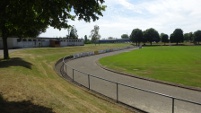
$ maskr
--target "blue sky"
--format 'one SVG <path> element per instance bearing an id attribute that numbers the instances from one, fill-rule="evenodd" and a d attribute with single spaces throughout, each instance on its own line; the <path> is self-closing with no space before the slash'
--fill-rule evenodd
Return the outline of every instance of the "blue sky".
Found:
<path id="1" fill-rule="evenodd" d="M 100 28 L 99 34 L 100 34 L 102 39 L 110 37 L 120 38 L 122 34 L 126 34 L 130 35 L 133 29 L 138 28 L 144 30 L 149 29 L 147 28 L 152 28 L 156 29 L 160 33 L 165 33 L 169 35 L 177 28 L 181 28 L 184 32 L 184 33 L 189 32 L 193 32 L 197 30 L 201 30 L 201 0 L 105 0 L 105 5 L 107 5 L 107 8 L 105 12 L 103 12 L 103 17 L 100 17 L 98 21 L 89 23 L 82 21 L 70 21 L 69 24 L 73 25 L 77 28 L 79 38 L 81 38 L 85 35 L 89 36 L 92 29 L 94 25 L 98 25 Z M 54 29 L 50 27 L 46 31 L 46 32 L 41 34 L 40 37 L 62 37 L 67 35 L 68 33 L 66 29 L 62 29 L 61 31 Z"/>

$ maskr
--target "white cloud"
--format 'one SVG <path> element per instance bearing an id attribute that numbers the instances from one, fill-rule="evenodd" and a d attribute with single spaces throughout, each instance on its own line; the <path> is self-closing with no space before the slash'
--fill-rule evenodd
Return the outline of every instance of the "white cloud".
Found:
<path id="1" fill-rule="evenodd" d="M 126 33 L 129 34 L 131 33 L 132 29 L 137 28 L 144 30 L 148 28 L 152 27 L 159 31 L 159 33 L 163 32 L 168 34 L 172 33 L 174 29 L 179 28 L 183 29 L 184 32 L 188 32 L 195 31 L 201 28 L 201 6 L 200 8 L 201 0 L 139 0 L 141 1 L 133 0 L 106 0 L 107 7 L 106 12 L 103 12 L 104 16 L 99 19 L 98 21 L 90 23 L 86 23 L 82 21 L 69 22 L 70 24 L 75 25 L 78 31 L 78 35 L 81 37 L 84 37 L 84 35 L 90 35 L 90 31 L 92 30 L 94 25 L 100 25 L 100 33 L 102 38 L 106 38 L 110 36 L 115 37 L 121 37 L 121 35 Z M 64 36 L 67 34 L 67 30 L 61 32 L 50 29 L 45 33 L 40 36 L 46 36 L 50 37 L 59 36 Z"/>
<path id="2" fill-rule="evenodd" d="M 124 7 L 124 8 L 132 11 L 136 13 L 143 13 L 141 12 L 143 11 L 139 10 L 139 6 L 135 5 L 131 3 L 127 0 L 117 0 L 115 1 Z"/>

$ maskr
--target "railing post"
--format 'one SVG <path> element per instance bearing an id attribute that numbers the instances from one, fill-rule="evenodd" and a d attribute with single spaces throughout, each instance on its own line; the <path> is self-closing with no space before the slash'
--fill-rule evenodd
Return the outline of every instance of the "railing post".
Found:
<path id="1" fill-rule="evenodd" d="M 64 61 L 64 70 L 66 74 L 67 72 L 67 67 Z"/>
<path id="2" fill-rule="evenodd" d="M 90 75 L 88 73 L 88 87 L 90 91 Z"/>
<path id="3" fill-rule="evenodd" d="M 172 113 L 174 113 L 174 100 L 176 99 L 172 98 Z"/>
<path id="4" fill-rule="evenodd" d="M 73 78 L 72 78 L 74 82 L 74 70 L 73 68 L 72 71 L 72 76 Z"/>
<path id="5" fill-rule="evenodd" d="M 65 63 L 63 61 L 63 69 L 65 72 Z"/>
<path id="6" fill-rule="evenodd" d="M 119 101 L 118 88 L 118 83 L 116 83 L 116 101 L 118 102 Z"/>

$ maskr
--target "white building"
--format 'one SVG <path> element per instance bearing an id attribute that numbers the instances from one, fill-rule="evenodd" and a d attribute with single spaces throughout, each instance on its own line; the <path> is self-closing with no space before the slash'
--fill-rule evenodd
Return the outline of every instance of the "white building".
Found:
<path id="1" fill-rule="evenodd" d="M 83 46 L 84 44 L 84 40 L 82 39 L 73 39 L 57 38 L 40 38 L 42 37 L 38 38 L 21 38 L 23 39 L 13 37 L 12 38 L 8 38 L 7 40 L 8 48 L 24 48 L 41 47 L 45 47 L 54 46 L 52 47 L 58 46 L 62 47 L 67 46 Z M 3 41 L 1 37 L 0 39 L 0 47 L 2 50 L 3 46 Z"/>

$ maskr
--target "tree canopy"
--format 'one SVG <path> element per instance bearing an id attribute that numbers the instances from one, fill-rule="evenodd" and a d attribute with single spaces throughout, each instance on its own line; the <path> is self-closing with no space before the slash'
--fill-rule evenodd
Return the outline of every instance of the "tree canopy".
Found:
<path id="1" fill-rule="evenodd" d="M 91 30 L 91 36 L 90 34 L 91 40 L 92 42 L 96 44 L 101 37 L 99 34 L 99 29 L 100 29 L 98 25 L 96 25 L 95 24 L 94 29 Z"/>
<path id="2" fill-rule="evenodd" d="M 129 38 L 128 34 L 122 34 L 121 37 L 123 39 L 128 39 Z"/>
<path id="3" fill-rule="evenodd" d="M 76 26 L 72 26 L 70 33 L 70 37 L 68 38 L 73 39 L 78 39 L 77 30 L 75 27 Z"/>
<path id="4" fill-rule="evenodd" d="M 190 42 L 188 41 L 192 42 L 193 40 L 193 33 L 191 32 L 187 33 L 185 33 L 184 36 L 184 41 Z"/>
<path id="5" fill-rule="evenodd" d="M 169 42 L 168 37 L 168 35 L 164 33 L 161 33 L 161 42 L 163 42 L 165 46 L 165 43 L 168 43 Z"/>
<path id="6" fill-rule="evenodd" d="M 106 7 L 104 4 L 103 6 L 104 0 L 32 0 L 34 1 L 26 0 L 1 0 L 0 9 L 0 29 L 3 41 L 4 53 L 4 59 L 9 59 L 7 43 L 7 38 L 11 36 L 25 37 L 29 36 L 34 37 L 41 33 L 45 31 L 48 26 L 51 26 L 58 29 L 65 28 L 67 28 L 71 25 L 67 22 L 70 20 L 74 20 L 76 16 L 79 20 L 83 20 L 87 22 L 90 22 L 91 20 L 95 21 L 100 18 L 97 16 L 103 16 L 101 11 L 104 11 Z"/>
<path id="7" fill-rule="evenodd" d="M 154 42 L 154 41 L 158 43 L 160 41 L 160 37 L 158 31 L 154 30 L 156 29 L 150 28 L 146 30 L 145 30 L 143 34 L 144 38 L 144 40 L 148 41 L 152 46 L 152 42 Z"/>
<path id="8" fill-rule="evenodd" d="M 138 29 L 133 29 L 132 34 L 131 32 L 130 39 L 131 41 L 136 43 L 136 45 L 140 45 L 140 42 L 142 42 L 143 34 L 142 30 L 137 28 Z"/>
<path id="9" fill-rule="evenodd" d="M 176 43 L 178 46 L 178 43 L 180 43 L 184 41 L 183 30 L 178 28 L 179 29 L 175 29 L 174 31 L 171 35 L 170 40 L 172 43 Z"/>
<path id="10" fill-rule="evenodd" d="M 198 30 L 194 32 L 194 43 L 198 43 L 198 45 L 201 40 L 201 30 Z"/>

